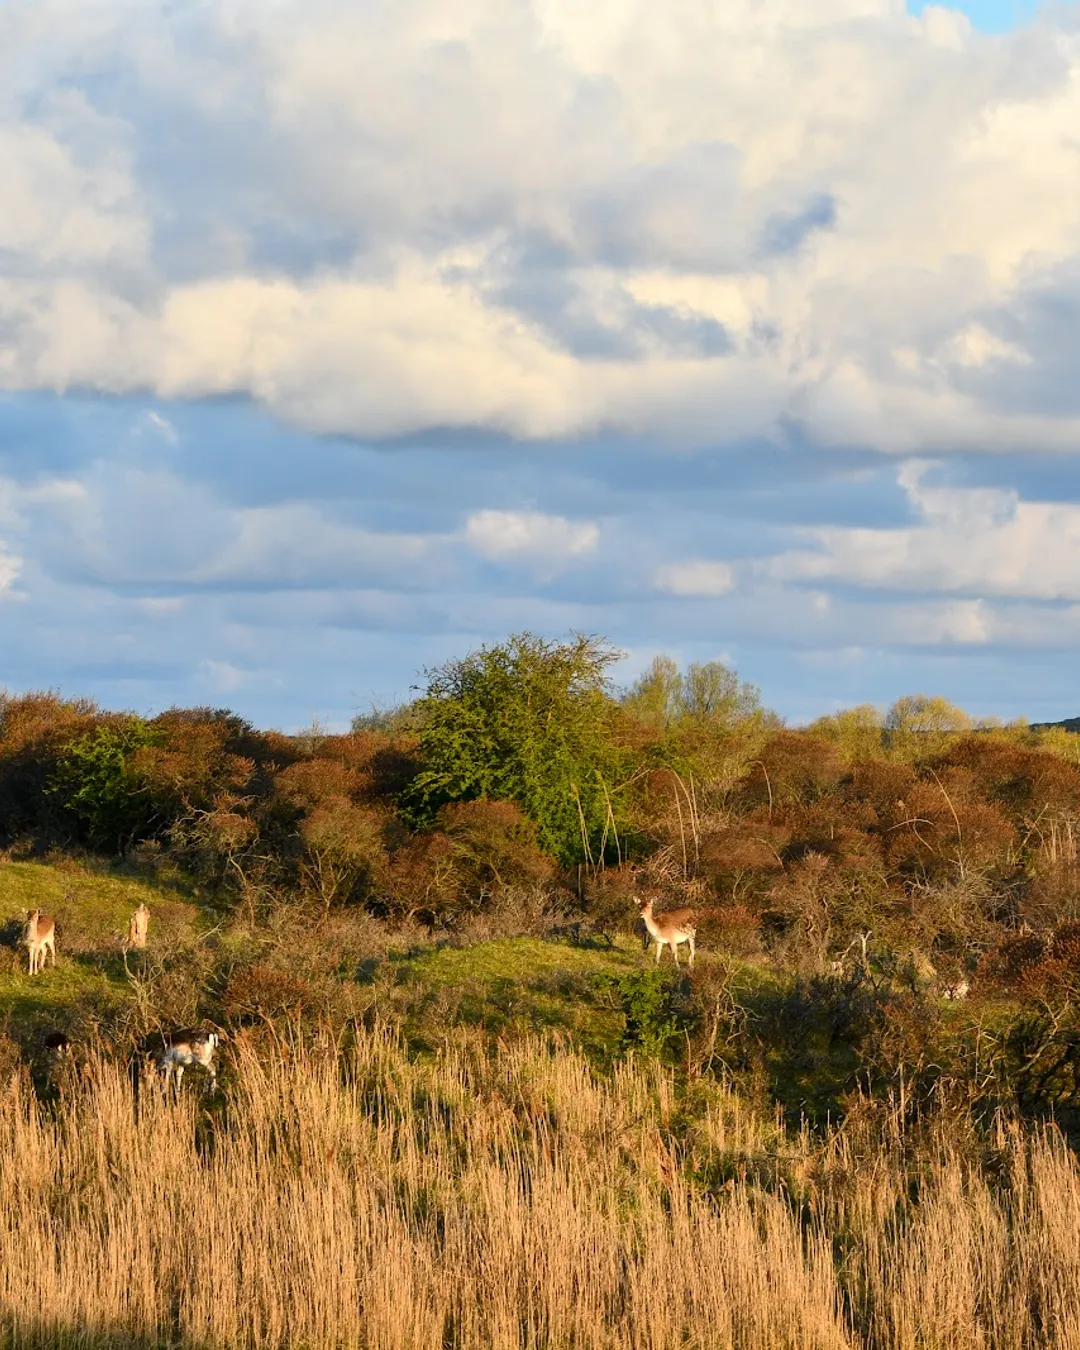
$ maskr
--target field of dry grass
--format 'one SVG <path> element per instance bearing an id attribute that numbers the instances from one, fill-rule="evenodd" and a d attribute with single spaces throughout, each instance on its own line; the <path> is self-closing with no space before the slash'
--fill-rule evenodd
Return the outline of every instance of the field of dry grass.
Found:
<path id="1" fill-rule="evenodd" d="M 347 1048 L 231 1045 L 222 1093 L 205 1101 L 196 1078 L 172 1104 L 145 1082 L 137 1098 L 124 1066 L 96 1059 L 67 1083 L 55 1111 L 38 1104 L 19 1073 L 0 1089 L 0 1345 L 107 1347 L 377 1347 L 381 1350 L 533 1347 L 780 1350 L 1068 1347 L 1080 1346 L 1080 1174 L 1057 1133 L 1000 1125 L 981 1136 L 960 1117 L 914 1131 L 888 1109 L 866 1106 L 825 1137 L 785 1133 L 776 1120 L 715 1083 L 678 1086 L 666 1069 L 628 1062 L 602 1077 L 567 1045 L 533 1039 L 497 1047 L 462 1032 L 434 1057 L 410 1058 L 393 1032 L 376 1027 Z"/>

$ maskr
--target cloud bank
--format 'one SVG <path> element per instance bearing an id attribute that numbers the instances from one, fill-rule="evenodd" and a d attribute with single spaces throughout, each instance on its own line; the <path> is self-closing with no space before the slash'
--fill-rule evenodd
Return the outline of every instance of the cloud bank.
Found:
<path id="1" fill-rule="evenodd" d="M 186 398 L 240 393 L 307 430 L 383 438 L 435 427 L 485 428 L 525 439 L 619 433 L 701 445 L 758 436 L 910 454 L 960 450 L 1073 449 L 1080 435 L 1078 305 L 1080 301 L 1080 196 L 1066 187 L 1080 176 L 1080 35 L 1074 6 L 1007 36 L 979 35 L 957 11 L 932 6 L 914 18 L 899 0 L 730 0 L 722 4 L 633 0 L 392 0 L 211 0 L 191 7 L 139 0 L 10 0 L 0 8 L 0 152 L 6 203 L 0 219 L 0 381 L 11 390 L 78 389 Z"/>

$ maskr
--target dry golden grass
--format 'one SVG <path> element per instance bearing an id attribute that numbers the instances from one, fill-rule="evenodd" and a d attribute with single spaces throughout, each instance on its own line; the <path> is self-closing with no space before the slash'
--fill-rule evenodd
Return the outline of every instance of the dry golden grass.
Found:
<path id="1" fill-rule="evenodd" d="M 392 1033 L 375 1030 L 344 1054 L 329 1045 L 268 1062 L 242 1041 L 233 1044 L 224 1108 L 207 1115 L 195 1081 L 176 1105 L 145 1085 L 137 1103 L 124 1069 L 102 1059 L 68 1089 L 54 1114 L 37 1105 L 24 1078 L 13 1078 L 0 1101 L 0 1343 L 14 1346 L 376 1347 L 380 1350 L 472 1348 L 839 1350 L 843 1347 L 1075 1347 L 1080 1344 L 1080 1174 L 1057 1134 L 1004 1127 L 980 1145 L 962 1123 L 930 1133 L 917 1147 L 891 1115 L 866 1111 L 824 1140 L 793 1136 L 719 1087 L 685 1101 L 665 1070 L 628 1065 L 604 1080 L 570 1049 L 533 1042 L 511 1045 L 495 1056 L 464 1036 L 432 1060 L 411 1061 Z"/>

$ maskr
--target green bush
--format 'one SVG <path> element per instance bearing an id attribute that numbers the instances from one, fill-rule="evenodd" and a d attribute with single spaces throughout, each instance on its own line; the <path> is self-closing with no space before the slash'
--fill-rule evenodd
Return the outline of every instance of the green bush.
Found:
<path id="1" fill-rule="evenodd" d="M 617 976 L 604 975 L 598 978 L 600 992 L 613 998 L 626 1019 L 619 1046 L 621 1053 L 635 1051 L 649 1057 L 670 1061 L 677 1055 L 693 1025 L 694 1019 L 692 1008 L 680 992 L 670 975 L 657 969 L 644 969 Z"/>
<path id="2" fill-rule="evenodd" d="M 156 744 L 160 734 L 139 717 L 126 717 L 108 721 L 71 742 L 61 750 L 47 791 L 77 824 L 85 842 L 96 848 L 116 853 L 150 832 L 156 815 L 153 794 L 133 761 L 138 750 Z"/>
<path id="3" fill-rule="evenodd" d="M 606 670 L 619 654 L 594 638 L 578 637 L 566 643 L 555 643 L 524 633 L 428 672 L 427 694 L 416 704 L 422 719 L 419 740 L 424 767 L 404 799 L 414 824 L 428 828 L 446 803 L 482 799 L 516 803 L 537 826 L 540 845 L 567 866 L 595 858 L 615 837 L 617 826 L 607 786 L 620 779 L 618 739 L 613 733 L 621 713 L 607 683 Z"/>

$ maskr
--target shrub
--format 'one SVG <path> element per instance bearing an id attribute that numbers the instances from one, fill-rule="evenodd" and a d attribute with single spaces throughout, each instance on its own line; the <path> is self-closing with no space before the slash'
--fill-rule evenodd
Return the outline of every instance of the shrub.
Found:
<path id="1" fill-rule="evenodd" d="M 611 802 L 605 785 L 619 780 L 617 748 L 611 734 L 619 712 L 611 697 L 605 671 L 618 654 L 596 639 L 579 637 L 561 645 L 525 633 L 429 672 L 426 694 L 419 704 L 423 720 L 419 738 L 424 767 L 409 791 L 409 801 L 415 823 L 430 825 L 444 804 L 481 798 L 514 802 L 537 824 L 541 846 L 567 865 L 595 857 L 609 833 Z"/>
<path id="2" fill-rule="evenodd" d="M 229 979 L 221 996 L 221 1007 L 227 1017 L 241 1021 L 259 1017 L 270 1017 L 301 1013 L 311 1000 L 313 991 L 304 979 L 261 963 L 255 963 L 234 973 Z"/>
<path id="3" fill-rule="evenodd" d="M 66 745 L 59 754 L 47 791 L 78 824 L 84 839 L 91 845 L 114 853 L 148 833 L 160 820 L 151 791 L 134 764 L 136 751 L 154 745 L 160 734 L 145 721 L 135 717 L 115 717 Z"/>
<path id="4" fill-rule="evenodd" d="M 336 797 L 322 802 L 303 818 L 298 831 L 304 850 L 301 866 L 301 876 L 307 889 L 316 896 L 326 910 L 333 905 L 362 900 L 381 890 L 387 875 L 388 860 L 383 841 L 384 819 L 381 814 L 367 807 L 357 806 L 346 798 Z"/>
<path id="5" fill-rule="evenodd" d="M 525 885 L 550 878 L 554 870 L 552 862 L 539 847 L 537 827 L 513 803 L 483 800 L 448 804 L 439 811 L 438 825 L 451 841 L 462 867 L 461 871 L 466 884 L 475 889 L 478 897 L 508 885 Z"/>
<path id="6" fill-rule="evenodd" d="M 657 969 L 646 969 L 617 976 L 598 976 L 598 990 L 614 999 L 625 1020 L 620 1042 L 620 1052 L 637 1051 L 649 1057 L 671 1061 L 685 1044 L 686 1036 L 693 1024 L 693 1009 L 677 989 L 670 975 Z"/>

